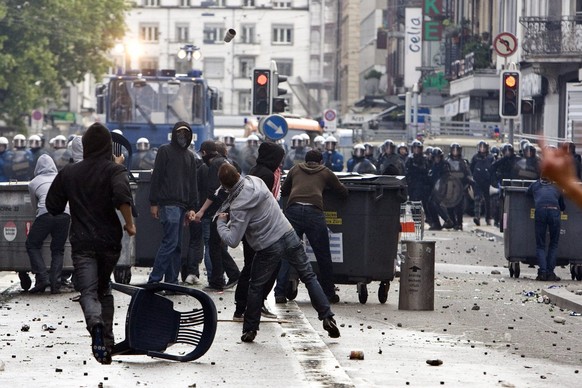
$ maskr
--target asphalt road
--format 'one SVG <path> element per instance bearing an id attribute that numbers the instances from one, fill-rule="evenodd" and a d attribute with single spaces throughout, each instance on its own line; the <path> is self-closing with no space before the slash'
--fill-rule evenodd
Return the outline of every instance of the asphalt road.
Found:
<path id="1" fill-rule="evenodd" d="M 193 387 L 309 387 L 316 386 L 351 387 L 428 386 L 579 387 L 582 364 L 582 318 L 551 304 L 537 302 L 543 288 L 557 287 L 582 288 L 582 283 L 571 281 L 567 269 L 557 269 L 564 281 L 555 284 L 535 281 L 535 269 L 523 265 L 520 279 L 509 278 L 501 241 L 481 231 L 496 233 L 493 228 L 481 227 L 479 232 L 467 220 L 463 232 L 426 232 L 425 239 L 436 240 L 435 311 L 404 311 L 398 309 L 399 279 L 392 281 L 387 303 L 380 304 L 377 297 L 378 283 L 368 285 L 369 296 L 367 304 L 359 303 L 355 285 L 338 285 L 341 302 L 333 306 L 342 336 L 338 339 L 328 338 L 309 303 L 305 288 L 301 285 L 296 300 L 281 306 L 269 301 L 271 307 L 279 316 L 279 320 L 263 320 L 257 339 L 251 345 L 240 342 L 241 324 L 233 321 L 233 290 L 211 295 L 217 306 L 219 322 L 216 338 L 210 351 L 200 359 L 189 363 L 179 363 L 140 356 L 116 356 L 112 365 L 103 366 L 94 361 L 89 350 L 90 337 L 85 328 L 80 306 L 70 300 L 76 293 L 33 295 L 21 292 L 17 278 L 14 273 L 0 272 L 0 387 L 152 386 Z M 124 323 L 129 297 L 115 292 L 117 307 L 115 333 L 118 340 L 124 337 Z M 134 267 L 132 283 L 145 282 L 147 269 Z M 177 309 L 189 307 L 188 297 L 171 297 Z M 428 365 L 426 360 L 441 360 L 442 364 L 435 366 Z M 363 359 L 349 359 L 353 351 L 359 352 Z M 240 250 L 233 250 L 237 262 L 243 258 Z M 185 352 L 189 349 L 171 347 L 172 351 Z"/>

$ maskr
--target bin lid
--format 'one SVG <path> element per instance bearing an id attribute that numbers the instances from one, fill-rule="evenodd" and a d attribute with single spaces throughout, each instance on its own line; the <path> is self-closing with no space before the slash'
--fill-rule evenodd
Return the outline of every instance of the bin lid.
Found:
<path id="1" fill-rule="evenodd" d="M 343 184 L 354 185 L 377 185 L 389 187 L 394 187 L 398 188 L 402 187 L 406 187 L 406 181 L 405 176 L 382 175 L 368 174 L 337 174 L 339 179 Z"/>

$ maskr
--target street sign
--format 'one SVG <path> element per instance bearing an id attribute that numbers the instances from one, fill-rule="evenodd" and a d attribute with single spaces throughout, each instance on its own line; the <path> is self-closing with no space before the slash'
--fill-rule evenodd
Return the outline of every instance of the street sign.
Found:
<path id="1" fill-rule="evenodd" d="M 324 111 L 324 130 L 327 132 L 335 132 L 337 129 L 337 114 L 335 110 L 331 109 L 328 109 Z"/>
<path id="2" fill-rule="evenodd" d="M 493 42 L 493 46 L 496 52 L 499 56 L 506 57 L 510 56 L 516 52 L 518 44 L 516 36 L 510 33 L 506 32 L 502 32 L 496 36 Z"/>
<path id="3" fill-rule="evenodd" d="M 276 114 L 265 117 L 259 121 L 259 130 L 263 135 L 272 140 L 278 140 L 284 138 L 288 131 L 288 124 L 286 120 L 283 116 Z"/>

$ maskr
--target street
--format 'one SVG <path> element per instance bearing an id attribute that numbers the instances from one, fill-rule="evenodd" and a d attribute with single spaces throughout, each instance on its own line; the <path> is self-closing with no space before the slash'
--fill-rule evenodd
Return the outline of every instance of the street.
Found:
<path id="1" fill-rule="evenodd" d="M 570 316 L 570 311 L 542 301 L 542 289 L 550 293 L 557 287 L 567 288 L 574 293 L 582 284 L 571 280 L 568 268 L 556 270 L 562 281 L 556 283 L 535 281 L 536 269 L 523 264 L 520 279 L 510 278 L 503 253 L 502 235 L 493 227 L 475 227 L 466 216 L 463 231 L 425 232 L 424 240 L 436 240 L 435 311 L 398 311 L 398 277 L 392 281 L 387 303 L 379 304 L 377 296 L 378 282 L 367 285 L 370 294 L 366 304 L 359 303 L 355 285 L 338 285 L 341 302 L 332 306 L 342 336 L 336 340 L 328 338 L 302 284 L 295 301 L 282 305 L 269 298 L 270 309 L 279 315 L 279 320 L 263 319 L 255 343 L 247 344 L 240 341 L 241 323 L 232 321 L 234 291 L 229 289 L 222 294 L 210 294 L 217 306 L 219 323 L 214 344 L 206 355 L 194 362 L 180 363 L 140 356 L 117 356 L 112 365 L 100 365 L 93 358 L 89 349 L 90 337 L 85 328 L 81 307 L 70 299 L 77 293 L 32 295 L 22 292 L 16 273 L 0 272 L 0 387 L 150 386 L 195 387 L 318 387 L 466 386 L 487 387 L 579 387 L 582 364 L 582 316 Z M 124 338 L 124 324 L 129 296 L 116 292 L 115 336 L 118 341 Z M 148 268 L 133 268 L 132 285 L 146 281 Z M 189 303 L 185 296 L 170 296 L 177 306 Z M 242 248 L 231 250 L 238 264 L 242 266 Z M 351 352 L 356 352 L 361 359 L 350 359 Z"/>

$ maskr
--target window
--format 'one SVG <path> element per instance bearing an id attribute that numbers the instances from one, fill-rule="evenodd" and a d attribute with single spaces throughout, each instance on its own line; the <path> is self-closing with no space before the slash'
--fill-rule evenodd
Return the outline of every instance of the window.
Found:
<path id="1" fill-rule="evenodd" d="M 149 57 L 144 58 L 141 58 L 139 62 L 139 68 L 142 69 L 158 69 L 158 58 L 154 57 Z"/>
<path id="2" fill-rule="evenodd" d="M 252 105 L 251 93 L 247 92 L 239 92 L 239 114 L 250 114 Z"/>
<path id="3" fill-rule="evenodd" d="M 293 26 L 273 26 L 272 31 L 272 44 L 293 44 Z"/>
<path id="4" fill-rule="evenodd" d="M 255 5 L 255 0 L 244 0 L 243 2 L 243 6 L 246 7 L 254 7 Z"/>
<path id="5" fill-rule="evenodd" d="M 189 0 L 180 0 L 180 6 L 183 7 L 187 7 L 191 6 L 191 1 Z"/>
<path id="6" fill-rule="evenodd" d="M 224 58 L 204 58 L 204 64 L 203 73 L 205 77 L 209 79 L 212 78 L 220 78 L 220 79 L 224 78 L 225 68 L 225 62 Z"/>
<path id="7" fill-rule="evenodd" d="M 186 24 L 177 24 L 176 27 L 176 41 L 179 42 L 188 42 L 189 40 L 189 26 Z"/>
<path id="8" fill-rule="evenodd" d="M 141 41 L 148 42 L 158 42 L 159 40 L 159 29 L 158 25 L 146 24 L 142 24 L 144 25 L 140 25 L 140 34 L 139 36 Z"/>
<path id="9" fill-rule="evenodd" d="M 216 0 L 214 1 L 215 5 L 215 6 L 222 7 L 226 7 L 227 3 L 226 5 L 227 0 Z"/>
<path id="10" fill-rule="evenodd" d="M 143 0 L 143 5 L 147 7 L 150 6 L 150 7 L 155 6 L 159 6 L 160 4 L 160 0 Z"/>
<path id="11" fill-rule="evenodd" d="M 252 25 L 241 25 L 241 39 L 242 43 L 254 44 L 257 43 L 256 40 L 256 29 L 254 24 Z"/>
<path id="12" fill-rule="evenodd" d="M 244 78 L 248 78 L 252 77 L 252 70 L 255 66 L 255 58 L 247 57 L 241 57 L 239 61 L 239 68 L 240 70 L 239 77 Z"/>
<path id="13" fill-rule="evenodd" d="M 203 43 L 208 44 L 222 43 L 225 32 L 225 28 L 223 25 L 213 24 L 205 24 L 203 32 Z"/>
<path id="14" fill-rule="evenodd" d="M 292 76 L 293 74 L 293 59 L 286 59 L 288 58 L 279 59 L 273 58 L 273 60 L 275 60 L 277 64 L 277 70 L 279 74 L 283 75 Z"/>
<path id="15" fill-rule="evenodd" d="M 273 1 L 273 8 L 291 8 L 292 2 L 293 1 Z"/>

